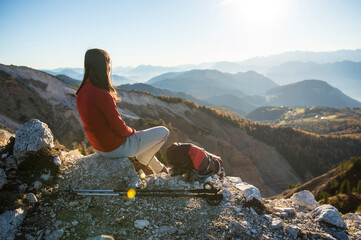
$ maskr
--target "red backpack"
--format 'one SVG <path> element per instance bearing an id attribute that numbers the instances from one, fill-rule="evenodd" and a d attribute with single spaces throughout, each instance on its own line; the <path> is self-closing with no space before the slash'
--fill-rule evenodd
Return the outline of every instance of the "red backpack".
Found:
<path id="1" fill-rule="evenodd" d="M 210 153 L 199 147 L 193 144 L 189 143 L 173 143 L 166 149 L 167 160 L 170 166 L 175 169 L 186 170 L 191 170 L 195 169 L 198 173 L 203 175 L 207 174 L 214 173 L 220 176 L 221 178 L 225 176 L 224 164 L 220 157 Z"/>

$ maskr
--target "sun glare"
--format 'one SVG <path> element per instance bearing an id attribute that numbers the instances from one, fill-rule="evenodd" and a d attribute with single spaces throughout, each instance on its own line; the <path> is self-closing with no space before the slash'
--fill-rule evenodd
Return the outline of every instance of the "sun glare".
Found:
<path id="1" fill-rule="evenodd" d="M 288 4 L 287 0 L 234 0 L 225 2 L 225 4 L 232 8 L 233 15 L 234 21 L 239 21 L 243 24 L 247 24 L 248 27 L 255 28 L 263 28 L 270 27 L 277 24 L 283 17 Z"/>

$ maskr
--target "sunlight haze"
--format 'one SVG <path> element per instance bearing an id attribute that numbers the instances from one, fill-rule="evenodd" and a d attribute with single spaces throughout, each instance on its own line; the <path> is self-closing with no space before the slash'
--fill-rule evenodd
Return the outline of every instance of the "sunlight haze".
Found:
<path id="1" fill-rule="evenodd" d="M 0 0 L 0 62 L 6 64 L 23 65 L 38 68 L 82 67 L 84 54 L 87 49 L 96 47 L 104 49 L 110 53 L 114 66 L 136 66 L 142 64 L 169 66 L 184 64 L 197 64 L 205 62 L 230 61 L 239 61 L 258 56 L 264 56 L 290 51 L 330 51 L 342 49 L 354 49 L 361 48 L 361 2 L 350 0 L 343 1 L 280 0 L 269 1 L 265 0 L 227 0 L 167 1 L 163 0 L 149 1 L 72 1 L 68 0 L 60 1 L 10 1 Z"/>

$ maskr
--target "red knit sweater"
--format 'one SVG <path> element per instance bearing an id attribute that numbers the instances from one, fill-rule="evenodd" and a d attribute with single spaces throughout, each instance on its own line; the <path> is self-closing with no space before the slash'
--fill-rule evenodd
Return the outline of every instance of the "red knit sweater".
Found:
<path id="1" fill-rule="evenodd" d="M 96 87 L 87 80 L 79 91 L 76 98 L 77 106 L 87 137 L 94 149 L 104 152 L 109 152 L 114 150 L 123 144 L 127 137 L 131 136 L 136 130 L 127 126 L 119 114 L 117 107 L 113 98 L 108 91 Z"/>

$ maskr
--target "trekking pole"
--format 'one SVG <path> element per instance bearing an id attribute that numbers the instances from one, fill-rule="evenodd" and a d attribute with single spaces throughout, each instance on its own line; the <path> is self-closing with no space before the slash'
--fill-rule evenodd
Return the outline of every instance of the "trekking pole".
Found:
<path id="1" fill-rule="evenodd" d="M 135 196 L 144 197 L 190 197 L 205 198 L 207 202 L 211 205 L 218 205 L 223 198 L 223 195 L 219 193 L 219 190 L 209 183 L 205 183 L 202 189 L 193 189 L 189 190 L 177 189 L 137 189 L 139 190 L 131 189 L 119 189 L 121 190 L 103 189 L 90 190 L 84 189 L 73 189 L 69 188 L 70 193 L 80 196 L 124 196 L 127 200 Z"/>

